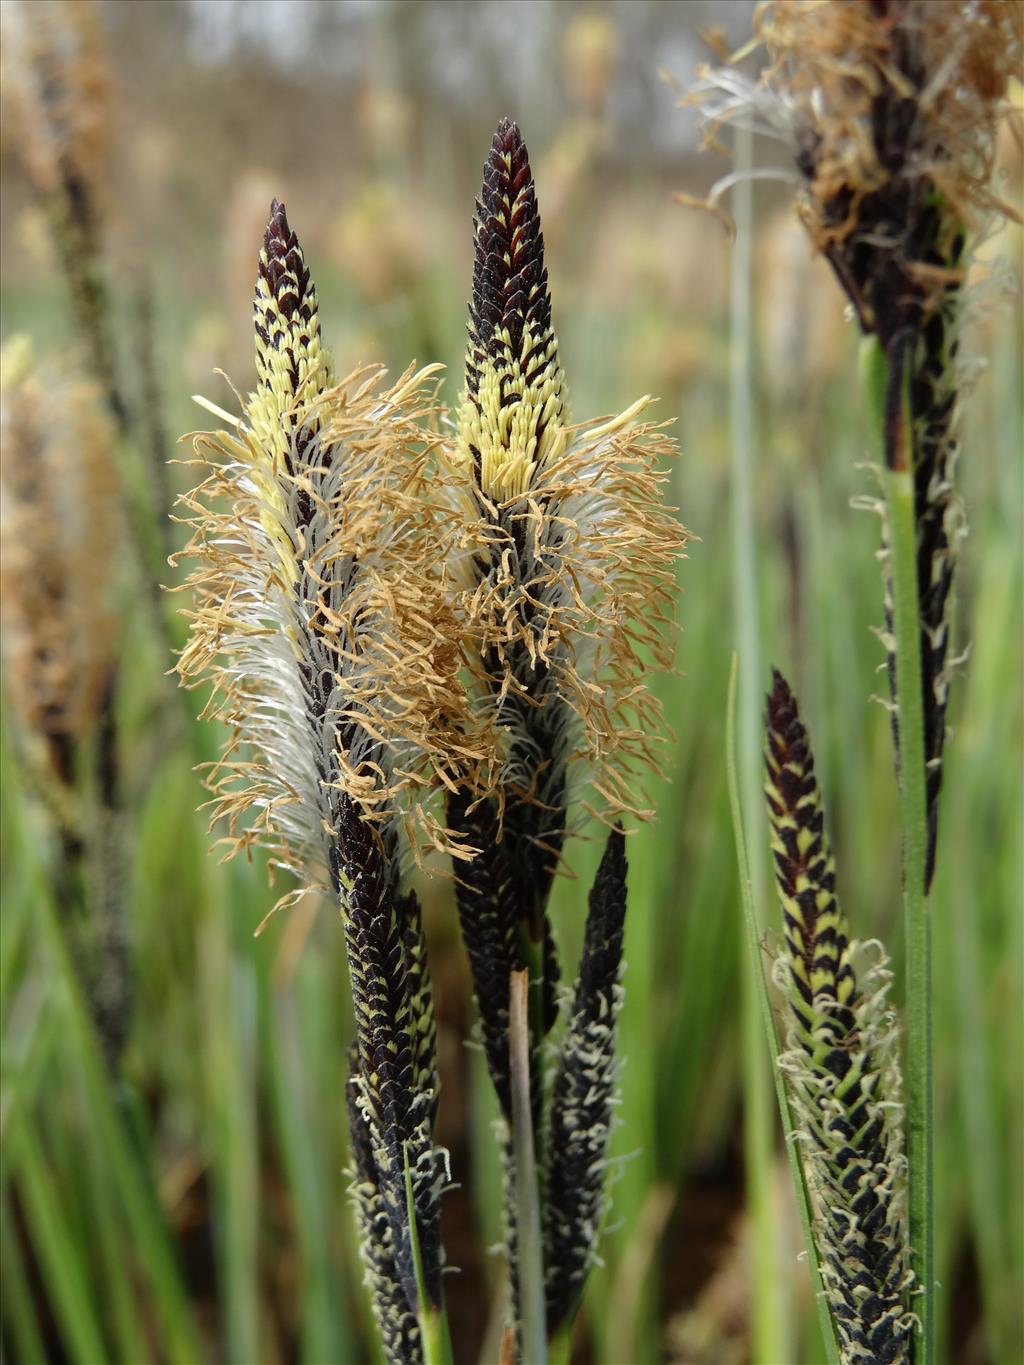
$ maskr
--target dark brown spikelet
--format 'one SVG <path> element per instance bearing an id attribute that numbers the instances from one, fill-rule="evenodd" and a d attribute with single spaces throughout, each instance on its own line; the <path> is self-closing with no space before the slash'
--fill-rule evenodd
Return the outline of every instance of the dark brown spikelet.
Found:
<path id="1" fill-rule="evenodd" d="M 551 881 L 564 838 L 566 786 L 565 764 L 567 709 L 550 691 L 549 668 L 526 643 L 526 637 L 544 628 L 528 590 L 542 571 L 527 540 L 521 505 L 501 505 L 526 494 L 535 472 L 560 448 L 568 415 L 567 393 L 554 334 L 539 214 L 526 145 L 516 124 L 504 118 L 498 125 L 484 169 L 484 180 L 474 222 L 475 249 L 464 396 L 459 429 L 483 497 L 482 514 L 493 522 L 490 555 L 478 565 L 481 576 L 497 582 L 512 576 L 501 592 L 521 595 L 519 641 L 506 649 L 491 647 L 483 661 L 485 673 L 501 697 L 502 722 L 513 737 L 508 762 L 510 804 L 506 808 L 506 833 L 510 846 L 508 858 L 521 918 L 529 922 L 534 939 L 540 940 Z"/>
<path id="2" fill-rule="evenodd" d="M 552 1096 L 545 1148 L 544 1260 L 546 1275 L 546 1308 L 549 1335 L 573 1315 L 594 1257 L 606 1202 L 606 1154 L 611 1131 L 616 1075 L 615 1044 L 617 1019 L 623 996 L 621 981 L 627 866 L 623 831 L 618 825 L 611 831 L 590 895 L 581 962 Z"/>
<path id="3" fill-rule="evenodd" d="M 836 896 L 834 868 L 809 741 L 790 687 L 776 671 L 766 710 L 766 794 L 778 890 L 785 926 L 784 986 L 791 1012 L 787 1051 L 780 1057 L 797 1125 L 795 1136 L 810 1191 L 823 1281 L 845 1362 L 907 1362 L 913 1321 L 907 1305 L 911 1281 L 905 1217 L 905 1161 L 900 1123 L 899 1074 L 892 1056 L 894 1023 L 885 1001 L 885 975 L 876 967 L 860 990 L 854 971 L 847 923 Z"/>
<path id="4" fill-rule="evenodd" d="M 498 378 L 499 406 L 522 402 L 537 381 L 547 379 L 554 384 L 552 411 L 540 413 L 541 422 L 562 417 L 562 389 L 544 256 L 544 244 L 528 152 L 517 124 L 502 118 L 495 133 L 484 171 L 484 180 L 474 222 L 475 248 L 466 373 L 467 394 L 480 408 L 488 402 L 481 394 L 481 382 L 492 369 Z"/>
<path id="5" fill-rule="evenodd" d="M 427 1296 L 434 1307 L 440 1304 L 442 1261 L 439 1222 L 439 1201 L 444 1172 L 443 1159 L 431 1140 L 437 1097 L 432 1021 L 425 1023 L 420 1016 L 429 1006 L 421 953 L 421 928 L 402 923 L 402 914 L 419 918 L 416 897 L 396 900 L 376 833 L 345 797 L 338 838 L 340 882 L 355 1016 L 360 1085 L 376 1159 L 379 1193 L 390 1224 L 395 1263 L 410 1309 L 416 1310 L 418 1294 L 406 1204 L 405 1165 L 410 1169 L 418 1239 Z"/>
<path id="6" fill-rule="evenodd" d="M 290 229 L 284 204 L 275 198 L 272 202 L 260 258 L 254 308 L 254 323 L 257 340 L 258 364 L 269 351 L 287 351 L 293 391 L 298 388 L 300 355 L 289 346 L 291 328 L 304 333 L 307 345 L 311 330 L 318 327 L 318 309 L 316 292 L 295 233 Z M 267 386 L 271 382 L 264 366 L 259 380 Z"/>
<path id="7" fill-rule="evenodd" d="M 411 1048 L 414 1088 L 417 1094 L 429 1097 L 426 1107 L 429 1131 L 433 1131 L 436 1120 L 439 1094 L 436 1033 L 425 935 L 420 904 L 414 890 L 396 899 L 396 909 L 403 940 L 406 988 L 410 1004 Z"/>
<path id="8" fill-rule="evenodd" d="M 488 1069 L 505 1117 L 511 1122 L 511 1103 L 509 1065 L 509 1012 L 511 972 L 525 967 L 519 932 L 517 906 L 507 861 L 508 845 L 498 840 L 500 833 L 492 802 L 480 801 L 474 808 L 465 791 L 451 796 L 448 808 L 449 824 L 466 842 L 480 851 L 460 872 L 455 891 L 460 925 L 469 961 Z"/>
<path id="9" fill-rule="evenodd" d="M 513 869 L 511 837 L 502 838 L 493 801 L 474 801 L 463 789 L 449 798 L 447 823 L 463 843 L 480 851 L 460 869 L 455 891 L 460 927 L 468 956 L 488 1069 L 505 1117 L 511 1122 L 511 1098 L 509 1078 L 509 1000 L 511 972 L 525 969 L 524 940 L 537 887 L 528 888 L 526 868 Z M 548 917 L 542 911 L 544 1026 L 549 1031 L 557 1017 L 556 990 L 559 978 L 557 953 Z M 542 1093 L 540 1067 L 533 1067 L 530 1074 L 532 1106 L 535 1118 L 539 1117 Z"/>
<path id="10" fill-rule="evenodd" d="M 813 759 L 792 692 L 782 674 L 773 669 L 773 687 L 768 699 L 765 720 L 768 744 L 766 759 L 768 775 L 766 794 L 773 833 L 773 851 L 778 888 L 784 914 L 787 953 L 793 991 L 792 1006 L 801 1029 L 810 1037 L 817 1023 L 843 1037 L 853 1024 L 848 1005 L 855 981 L 848 961 L 847 929 L 836 900 L 834 861 L 825 835 L 823 815 Z M 833 1065 L 843 1067 L 842 1057 L 836 1056 Z"/>
<path id="11" fill-rule="evenodd" d="M 359 1247 L 364 1269 L 364 1280 L 381 1338 L 385 1359 L 391 1365 L 419 1365 L 422 1360 L 422 1342 L 417 1320 L 410 1308 L 396 1267 L 392 1229 L 381 1192 L 372 1134 L 366 1115 L 367 1104 L 359 1070 L 358 1050 L 354 1047 L 350 1056 L 350 1077 L 346 1087 L 346 1099 L 350 1131 L 351 1177 L 350 1191 L 359 1235 Z"/>

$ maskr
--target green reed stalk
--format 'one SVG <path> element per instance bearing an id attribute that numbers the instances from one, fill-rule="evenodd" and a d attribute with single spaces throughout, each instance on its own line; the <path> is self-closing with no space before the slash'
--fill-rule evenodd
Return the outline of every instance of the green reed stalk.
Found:
<path id="1" fill-rule="evenodd" d="M 906 966 L 905 1069 L 908 1174 L 908 1227 L 919 1297 L 916 1306 L 919 1325 L 916 1335 L 917 1365 L 932 1365 L 935 1356 L 933 1173 L 932 962 L 930 903 L 926 889 L 927 808 L 921 656 L 921 625 L 914 498 L 913 419 L 911 410 L 909 366 L 896 375 L 875 339 L 862 343 L 861 380 L 874 449 L 885 458 L 881 476 L 887 511 L 889 569 L 891 582 L 896 731 L 899 737 L 898 776 L 901 827 Z"/>
<path id="2" fill-rule="evenodd" d="M 917 1338 L 917 1365 L 931 1365 L 935 1357 L 933 1181 L 932 980 L 931 912 L 924 884 L 927 832 L 918 596 L 912 474 L 905 468 L 885 471 L 884 482 L 889 520 L 893 593 L 898 722 L 901 750 L 899 785 L 903 856 L 903 894 L 906 946 L 906 1035 L 904 1072 L 907 1098 L 907 1146 L 909 1166 L 908 1218 L 913 1267 L 921 1292 L 916 1308 L 920 1323 Z"/>
<path id="3" fill-rule="evenodd" d="M 432 1307 L 428 1293 L 417 1227 L 416 1206 L 408 1146 L 404 1151 L 404 1176 L 407 1214 L 411 1248 L 418 1294 L 418 1307 L 417 1316 L 422 1342 L 423 1365 L 453 1365 L 452 1347 L 446 1310 L 443 1305 L 436 1309 Z"/>
<path id="4" fill-rule="evenodd" d="M 530 976 L 525 970 L 511 973 L 509 1026 L 513 1148 L 515 1163 L 515 1204 L 517 1263 L 521 1309 L 521 1359 L 529 1365 L 547 1365 L 547 1352 L 545 1298 L 540 1199 L 531 1107 L 529 1009 Z"/>
<path id="5" fill-rule="evenodd" d="M 758 723 L 758 687 L 760 650 L 752 488 L 751 253 L 753 222 L 751 180 L 741 175 L 733 201 L 738 233 L 733 247 L 731 283 L 730 424 L 732 456 L 732 503 L 734 583 L 734 627 L 743 664 L 739 679 L 741 716 L 739 763 L 742 808 L 745 826 L 753 832 L 763 818 L 760 785 L 761 760 Z M 754 951 L 747 970 L 740 971 L 745 1169 L 755 1248 L 754 1265 L 752 1343 L 756 1361 L 784 1360 L 788 1354 L 782 1298 L 782 1281 L 776 1270 L 775 1247 L 778 1223 L 771 1179 L 775 1137 L 758 1015 L 758 984 L 761 979 L 759 907 L 764 903 L 764 862 L 760 856 L 753 861 L 749 891 L 755 928 Z M 752 135 L 747 127 L 735 128 L 735 156 L 737 172 L 749 171 L 752 161 Z"/>

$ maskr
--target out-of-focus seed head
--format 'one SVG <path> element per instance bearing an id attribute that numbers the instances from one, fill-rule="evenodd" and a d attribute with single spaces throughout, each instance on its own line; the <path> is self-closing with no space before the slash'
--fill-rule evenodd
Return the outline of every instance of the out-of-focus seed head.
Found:
<path id="1" fill-rule="evenodd" d="M 62 190 L 74 201 L 70 206 L 76 217 L 92 218 L 93 204 L 105 179 L 110 134 L 109 79 L 98 9 L 90 0 L 51 0 L 44 4 L 18 0 L 6 0 L 0 19 L 4 139 L 23 161 L 34 189 L 45 196 Z"/>
<path id="2" fill-rule="evenodd" d="M 115 436 L 96 387 L 87 381 L 60 377 L 53 367 L 36 366 L 27 337 L 8 341 L 0 363 L 0 521 L 4 548 L 0 576 L 4 672 L 8 695 L 26 730 L 44 738 L 57 777 L 70 781 L 68 746 L 93 734 L 111 684 L 116 661 L 118 630 L 116 591 L 117 556 L 121 538 L 118 483 L 113 458 Z"/>
<path id="3" fill-rule="evenodd" d="M 911 423 L 902 438 L 900 457 L 913 462 L 928 824 L 924 877 L 929 886 L 935 865 L 949 679 L 951 591 L 964 518 L 954 490 L 961 386 L 958 336 L 971 233 L 994 214 L 1021 215 L 1000 199 L 992 174 L 1008 82 L 1020 68 L 1024 46 L 1024 7 L 994 0 L 774 0 L 760 12 L 759 25 L 770 62 L 755 83 L 744 78 L 734 66 L 702 71 L 702 84 L 693 96 L 712 126 L 743 117 L 765 125 L 789 142 L 803 182 L 797 205 L 812 240 L 829 262 L 866 335 L 875 339 L 890 378 L 907 379 Z M 891 614 L 887 603 L 886 645 L 894 700 L 895 671 Z M 895 451 L 887 441 L 886 459 L 895 468 Z"/>
<path id="4" fill-rule="evenodd" d="M 569 414 L 567 393 L 552 322 L 541 226 L 527 150 L 517 125 L 504 118 L 498 126 L 485 167 L 483 188 L 476 206 L 473 283 L 466 362 L 466 385 L 459 416 L 459 442 L 463 456 L 472 461 L 478 487 L 487 498 L 499 502 L 526 491 L 536 470 L 562 451 Z"/>

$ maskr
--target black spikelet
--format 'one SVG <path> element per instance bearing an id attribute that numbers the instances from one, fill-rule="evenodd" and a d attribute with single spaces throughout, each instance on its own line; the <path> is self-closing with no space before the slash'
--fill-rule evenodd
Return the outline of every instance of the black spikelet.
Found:
<path id="1" fill-rule="evenodd" d="M 403 940 L 406 983 L 410 1005 L 411 1049 L 414 1088 L 417 1094 L 428 1097 L 426 1110 L 430 1132 L 436 1122 L 439 1093 L 436 1035 L 426 944 L 420 904 L 414 890 L 396 901 L 398 918 Z"/>
<path id="2" fill-rule="evenodd" d="M 498 124 L 484 169 L 483 185 L 474 220 L 474 264 L 469 326 L 470 348 L 467 358 L 466 382 L 469 395 L 477 398 L 481 371 L 487 359 L 503 374 L 512 361 L 518 362 L 528 383 L 553 357 L 545 350 L 533 355 L 523 352 L 524 331 L 528 328 L 535 341 L 547 342 L 551 332 L 551 303 L 544 257 L 544 242 L 527 148 L 517 125 L 504 117 Z"/>
<path id="3" fill-rule="evenodd" d="M 450 797 L 448 809 L 450 826 L 466 842 L 480 850 L 477 855 L 461 872 L 455 890 L 461 929 L 469 961 L 488 1068 L 504 1114 L 511 1122 L 511 1103 L 509 1069 L 509 1012 L 511 972 L 525 967 L 510 869 L 507 864 L 508 846 L 500 840 L 493 804 L 483 800 L 471 809 L 471 800 L 464 791 Z"/>
<path id="4" fill-rule="evenodd" d="M 349 803 L 339 831 L 340 874 L 355 1017 L 360 1079 L 376 1161 L 379 1192 L 391 1226 L 396 1265 L 410 1308 L 417 1306 L 416 1276 L 406 1210 L 405 1163 L 410 1167 L 418 1238 L 427 1295 L 434 1306 L 441 1304 L 441 1255 L 438 1205 L 444 1169 L 431 1132 L 436 1103 L 436 1086 L 421 1084 L 435 1075 L 435 1059 L 424 1051 L 433 1041 L 433 1024 L 423 1028 L 418 1019 L 424 1000 L 421 980 L 418 997 L 411 985 L 406 927 L 401 923 L 375 833 Z M 402 903 L 407 914 L 418 915 L 418 904 L 413 896 Z M 421 931 L 414 928 L 412 938 L 417 941 Z"/>
<path id="5" fill-rule="evenodd" d="M 606 1153 L 611 1130 L 616 1074 L 615 1043 L 617 1019 L 623 995 L 620 983 L 627 868 L 624 837 L 620 826 L 611 831 L 590 895 L 581 963 L 552 1097 L 546 1145 L 544 1228 L 544 1251 L 548 1332 L 553 1333 L 574 1311 L 595 1253 L 605 1202 Z"/>
<path id="6" fill-rule="evenodd" d="M 293 338 L 306 347 L 319 332 L 318 307 L 316 291 L 296 234 L 290 228 L 284 204 L 275 198 L 272 202 L 259 261 L 258 276 L 254 304 L 254 322 L 257 339 L 257 359 L 260 382 L 266 386 L 271 382 L 262 361 L 267 351 L 287 351 L 291 369 L 291 389 L 297 391 L 299 384 L 299 359 L 291 345 Z"/>
<path id="7" fill-rule="evenodd" d="M 385 1358 L 390 1365 L 419 1365 L 422 1361 L 422 1343 L 417 1319 L 410 1309 L 396 1268 L 392 1230 L 380 1188 L 371 1129 L 366 1117 L 367 1105 L 359 1072 L 358 1050 L 354 1046 L 350 1055 L 350 1077 L 346 1088 L 351 1150 L 351 1178 L 350 1191 L 358 1227 L 360 1252 L 364 1270 L 364 1280 L 381 1337 Z"/>

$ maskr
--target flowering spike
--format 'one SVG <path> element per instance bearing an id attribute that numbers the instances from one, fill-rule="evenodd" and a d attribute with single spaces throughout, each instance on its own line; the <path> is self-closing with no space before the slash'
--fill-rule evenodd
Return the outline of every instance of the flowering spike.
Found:
<path id="1" fill-rule="evenodd" d="M 786 948 L 778 976 L 790 1006 L 789 1050 L 780 1057 L 798 1122 L 797 1135 L 815 1217 L 813 1230 L 822 1263 L 822 1276 L 845 1362 L 907 1362 L 914 1318 L 905 1305 L 912 1280 L 904 1210 L 906 1161 L 903 1152 L 898 1068 L 893 1058 L 895 1024 L 885 999 L 888 975 L 876 965 L 859 987 L 853 964 L 855 948 L 835 893 L 835 873 L 809 741 L 788 683 L 776 671 L 767 704 L 766 794 L 779 896 L 784 916 Z"/>
<path id="2" fill-rule="evenodd" d="M 476 205 L 473 285 L 466 364 L 466 386 L 460 413 L 459 432 L 463 454 L 471 460 L 477 485 L 486 498 L 498 501 L 526 492 L 535 471 L 561 449 L 569 416 L 566 387 L 553 328 L 540 220 L 526 146 L 517 125 L 504 118 L 498 126 L 485 167 L 482 194 Z"/>
<path id="3" fill-rule="evenodd" d="M 617 1066 L 615 1056 L 616 1025 L 623 997 L 621 984 L 623 932 L 626 903 L 626 874 L 625 839 L 620 825 L 610 832 L 591 892 L 581 962 L 552 1096 L 546 1152 L 544 1223 L 544 1251 L 548 1331 L 551 1336 L 573 1313 L 596 1255 L 601 1220 L 607 1201 L 605 1186 L 606 1154 L 611 1131 Z"/>

